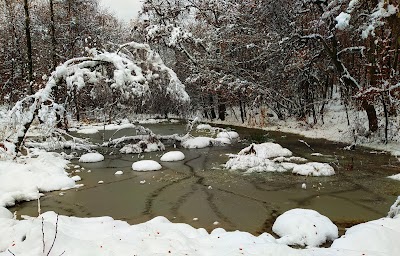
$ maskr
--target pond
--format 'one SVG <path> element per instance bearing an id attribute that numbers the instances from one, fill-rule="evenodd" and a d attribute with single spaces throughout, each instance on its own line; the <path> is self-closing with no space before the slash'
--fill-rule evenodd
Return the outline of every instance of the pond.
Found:
<path id="1" fill-rule="evenodd" d="M 212 147 L 204 149 L 183 149 L 178 147 L 186 156 L 186 160 L 179 162 L 162 162 L 163 170 L 154 172 L 134 172 L 131 168 L 132 163 L 138 160 L 147 159 L 159 160 L 163 152 L 129 155 L 117 153 L 106 148 L 100 149 L 105 156 L 105 161 L 97 163 L 79 163 L 73 160 L 70 171 L 82 178 L 83 187 L 77 189 L 47 193 L 41 199 L 41 211 L 55 211 L 59 214 L 82 217 L 109 216 L 134 224 L 143 222 L 157 216 L 164 216 L 173 222 L 184 222 L 196 227 L 201 227 L 211 230 L 220 226 L 228 230 L 241 230 L 256 234 L 271 232 L 272 225 L 277 216 L 292 208 L 304 208 L 313 209 L 328 217 L 337 224 L 342 231 L 346 228 L 358 223 L 386 216 L 390 206 L 400 194 L 400 182 L 391 180 L 386 177 L 400 172 L 400 162 L 390 155 L 364 148 L 358 148 L 353 151 L 342 150 L 346 145 L 325 140 L 305 138 L 297 135 L 237 127 L 231 127 L 241 135 L 241 141 L 225 147 Z M 252 142 L 267 142 L 275 142 L 291 150 L 295 156 L 304 157 L 311 161 L 328 162 L 336 169 L 336 175 L 329 177 L 311 177 L 297 176 L 290 173 L 259 173 L 247 175 L 237 171 L 225 170 L 222 165 L 229 159 L 226 154 L 238 152 Z M 145 126 L 160 134 L 185 134 L 185 124 L 150 124 Z M 24 215 L 37 216 L 37 202 L 23 202 L 10 209 Z M 95 142 L 99 142 L 104 138 L 115 137 L 132 134 L 133 130 L 125 129 L 116 133 L 108 131 L 88 136 Z M 173 145 L 166 145 L 166 151 L 174 150 Z M 116 171 L 122 171 L 124 175 L 114 175 Z M 307 184 L 307 189 L 302 189 L 303 182 Z M 324 156 L 311 156 L 317 152 Z M 307 141 L 309 146 L 299 140 Z"/>

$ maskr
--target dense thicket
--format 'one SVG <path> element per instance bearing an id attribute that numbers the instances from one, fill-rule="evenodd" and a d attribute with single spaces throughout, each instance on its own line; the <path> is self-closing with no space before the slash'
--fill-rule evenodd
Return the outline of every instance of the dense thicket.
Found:
<path id="1" fill-rule="evenodd" d="M 10 0 L 0 0 L 0 61 L 0 81 L 1 89 L 0 93 L 1 101 L 8 103 L 14 102 L 27 94 L 35 92 L 47 82 L 47 78 L 56 66 L 72 58 L 85 55 L 85 48 L 96 48 L 100 50 L 111 47 L 110 45 L 126 42 L 125 32 L 122 26 L 116 18 L 105 10 L 101 8 L 96 0 L 64 0 L 60 1 L 48 0 L 26 0 L 22 1 Z"/>
<path id="2" fill-rule="evenodd" d="M 175 68 L 191 93 L 194 109 L 202 109 L 206 117 L 225 119 L 225 109 L 238 106 L 243 123 L 246 118 L 246 108 L 259 108 L 259 113 L 266 115 L 263 106 L 283 120 L 290 115 L 300 118 L 311 117 L 314 123 L 323 121 L 324 108 L 331 99 L 334 90 L 340 92 L 340 100 L 342 104 L 358 108 L 366 113 L 369 121 L 369 132 L 375 132 L 379 127 L 381 119 L 386 119 L 386 127 L 391 115 L 396 117 L 399 104 L 400 70 L 399 63 L 400 27 L 399 1 L 393 0 L 349 0 L 345 1 L 333 0 L 247 0 L 241 1 L 225 0 L 221 1 L 209 0 L 145 0 L 140 21 L 136 24 L 137 34 L 144 35 L 146 41 L 163 50 L 166 56 L 174 60 Z"/>

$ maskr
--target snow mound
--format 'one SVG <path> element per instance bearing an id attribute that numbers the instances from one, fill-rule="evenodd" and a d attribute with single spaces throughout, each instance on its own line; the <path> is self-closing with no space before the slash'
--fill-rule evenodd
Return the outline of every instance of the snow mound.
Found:
<path id="1" fill-rule="evenodd" d="M 116 174 L 114 175 L 123 175 L 123 171 L 118 171 L 114 173 Z"/>
<path id="2" fill-rule="evenodd" d="M 241 150 L 238 154 L 239 155 L 249 155 L 251 154 L 257 156 L 257 157 L 266 159 L 269 158 L 284 157 L 288 157 L 292 156 L 292 152 L 278 144 L 274 143 L 266 142 L 268 143 L 256 144 L 252 144 L 249 146 Z"/>
<path id="3" fill-rule="evenodd" d="M 217 138 L 222 138 L 235 139 L 239 138 L 239 134 L 237 132 L 231 131 L 222 131 L 224 132 L 220 132 L 217 134 Z"/>
<path id="4" fill-rule="evenodd" d="M 63 158 L 60 154 L 39 151 L 34 153 L 38 157 L 32 158 L 16 159 L 16 161 L 0 161 L 0 206 L 10 206 L 14 205 L 16 201 L 28 201 L 38 199 L 42 194 L 39 192 L 45 192 L 63 189 L 70 189 L 74 187 L 75 183 L 73 179 L 69 177 L 65 170 L 69 162 Z"/>
<path id="5" fill-rule="evenodd" d="M 166 153 L 159 159 L 162 161 L 167 162 L 180 161 L 185 159 L 185 154 L 180 151 L 171 151 Z"/>
<path id="6" fill-rule="evenodd" d="M 387 178 L 395 180 L 400 181 L 400 173 L 398 174 L 392 175 L 387 177 Z"/>
<path id="7" fill-rule="evenodd" d="M 12 213 L 7 209 L 1 206 L 0 207 L 0 218 L 13 219 L 13 213 Z"/>
<path id="8" fill-rule="evenodd" d="M 327 241 L 332 241 L 338 237 L 338 228 L 333 224 L 331 220 L 315 211 L 306 209 L 293 209 L 284 213 L 277 218 L 272 228 L 273 232 L 282 237 L 276 242 L 288 245 L 296 245 L 313 247 L 317 247 L 323 244 Z"/>
<path id="9" fill-rule="evenodd" d="M 135 144 L 128 144 L 123 147 L 120 149 L 120 153 L 127 154 L 137 154 L 145 152 L 147 153 L 165 150 L 165 147 L 163 143 L 159 141 L 155 142 L 151 142 L 144 140 L 142 140 Z"/>
<path id="10" fill-rule="evenodd" d="M 100 162 L 104 160 L 104 156 L 102 154 L 96 153 L 89 153 L 82 155 L 79 160 L 79 162 L 88 163 Z"/>
<path id="11" fill-rule="evenodd" d="M 398 215 L 397 218 L 383 218 L 354 226 L 348 229 L 342 237 L 334 241 L 331 248 L 338 249 L 342 249 L 358 251 L 362 252 L 366 255 L 373 255 L 378 252 L 382 255 L 389 255 L 391 256 L 400 255 L 400 245 L 399 241 L 400 233 L 400 219 Z"/>
<path id="12" fill-rule="evenodd" d="M 212 126 L 208 124 L 200 124 L 195 128 L 198 130 L 213 130 Z"/>
<path id="13" fill-rule="evenodd" d="M 99 132 L 99 130 L 95 128 L 82 128 L 84 129 L 79 129 L 77 132 L 77 133 L 82 134 L 95 134 Z"/>
<path id="14" fill-rule="evenodd" d="M 159 170 L 163 167 L 157 162 L 152 160 L 140 160 L 142 161 L 138 161 L 132 164 L 132 169 L 135 171 L 154 171 Z"/>
<path id="15" fill-rule="evenodd" d="M 314 162 L 310 162 L 310 163 L 303 164 L 294 166 L 292 173 L 305 176 L 330 176 L 335 175 L 335 173 L 334 168 L 329 165 L 330 164 Z"/>
<path id="16" fill-rule="evenodd" d="M 206 148 L 207 147 L 212 146 L 212 140 L 214 139 L 207 137 L 194 137 L 196 138 L 191 138 L 186 140 L 182 142 L 182 146 L 185 148 L 194 149 Z"/>
<path id="17" fill-rule="evenodd" d="M 230 158 L 225 165 L 225 168 L 235 170 L 246 170 L 246 173 L 261 172 L 288 172 L 290 171 L 296 174 L 309 176 L 330 176 L 335 174 L 334 169 L 329 164 L 313 162 L 304 164 L 300 164 L 307 162 L 307 159 L 292 156 L 292 152 L 278 144 L 274 143 L 264 143 L 262 144 L 253 144 L 243 149 L 236 155 L 230 155 Z"/>

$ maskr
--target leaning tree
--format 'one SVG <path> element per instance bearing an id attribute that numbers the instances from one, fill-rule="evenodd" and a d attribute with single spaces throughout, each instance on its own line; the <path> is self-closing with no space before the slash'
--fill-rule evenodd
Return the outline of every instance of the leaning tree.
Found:
<path id="1" fill-rule="evenodd" d="M 27 133 L 34 121 L 38 119 L 39 125 L 44 125 L 51 128 L 59 127 L 65 124 L 68 103 L 75 103 L 80 91 L 88 90 L 86 96 L 96 98 L 96 87 L 105 85 L 114 96 L 115 104 L 125 101 L 135 101 L 142 105 L 154 98 L 156 93 L 163 93 L 166 98 L 172 102 L 176 108 L 185 109 L 185 105 L 191 100 L 185 90 L 185 86 L 180 81 L 174 71 L 165 65 L 159 55 L 151 49 L 149 45 L 131 42 L 120 46 L 115 52 L 99 51 L 95 49 L 88 50 L 88 56 L 84 57 L 71 59 L 59 66 L 52 73 L 44 87 L 35 93 L 18 101 L 8 114 L 8 129 L 4 132 L 1 140 L 10 142 L 15 144 L 17 153 L 23 144 Z M 75 108 L 79 107 L 75 104 Z"/>

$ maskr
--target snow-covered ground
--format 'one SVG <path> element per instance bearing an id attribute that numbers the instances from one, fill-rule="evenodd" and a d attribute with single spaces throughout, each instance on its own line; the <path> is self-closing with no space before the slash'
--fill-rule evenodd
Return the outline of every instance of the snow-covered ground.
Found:
<path id="1" fill-rule="evenodd" d="M 0 161 L 0 206 L 10 206 L 14 205 L 16 201 L 28 201 L 38 199 L 42 194 L 42 192 L 47 192 L 57 190 L 61 190 L 74 188 L 76 186 L 74 178 L 69 177 L 65 170 L 69 161 L 65 160 L 60 154 L 47 152 L 36 150 L 28 151 L 30 157 L 20 157 L 15 160 L 10 160 Z"/>
<path id="2" fill-rule="evenodd" d="M 393 218 L 388 217 L 358 225 L 348 229 L 345 235 L 335 240 L 330 248 L 312 248 L 337 237 L 337 227 L 327 218 L 314 211 L 299 209 L 291 210 L 278 217 L 274 225 L 274 231 L 283 237 L 277 238 L 267 233 L 256 236 L 240 231 L 228 232 L 221 228 L 216 228 L 210 234 L 204 229 L 195 229 L 187 224 L 179 223 L 172 223 L 164 217 L 157 217 L 144 223 L 132 225 L 122 221 L 114 220 L 110 217 L 82 218 L 60 216 L 53 212 L 47 212 L 35 218 L 31 217 L 24 220 L 15 220 L 12 213 L 0 207 L 0 256 L 21 255 L 140 255 L 146 256 L 165 255 L 236 255 L 305 256 L 395 256 L 400 255 L 400 244 L 397 240 L 400 236 L 400 215 Z M 293 249 L 285 244 L 309 245 L 308 249 Z"/>

